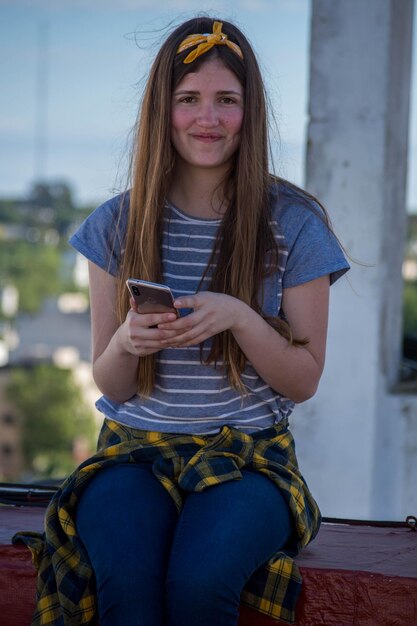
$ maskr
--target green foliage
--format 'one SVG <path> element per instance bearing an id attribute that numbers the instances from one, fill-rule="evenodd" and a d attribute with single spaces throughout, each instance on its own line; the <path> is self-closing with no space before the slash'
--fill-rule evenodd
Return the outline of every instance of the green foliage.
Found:
<path id="1" fill-rule="evenodd" d="M 10 283 L 15 285 L 19 293 L 19 308 L 21 312 L 33 313 L 38 312 L 45 297 L 60 294 L 63 288 L 59 277 L 60 259 L 60 252 L 54 247 L 31 243 L 24 241 L 16 242 L 3 242 L 0 249 L 1 282 L 5 284 Z"/>
<path id="2" fill-rule="evenodd" d="M 19 200 L 0 200 L 0 236 L 4 238 L 0 246 L 0 288 L 7 284 L 15 285 L 19 293 L 19 308 L 21 312 L 33 314 L 39 311 L 45 298 L 55 296 L 74 289 L 71 275 L 67 272 L 63 272 L 63 254 L 68 248 L 67 237 L 72 225 L 81 222 L 90 212 L 89 208 L 77 208 L 74 203 L 71 188 L 64 182 L 50 184 L 38 182 L 33 186 L 27 198 Z M 12 232 L 12 238 L 8 239 L 7 232 Z"/>
<path id="3" fill-rule="evenodd" d="M 72 224 L 81 222 L 91 211 L 93 207 L 79 207 L 75 205 L 70 187 L 64 181 L 52 184 L 39 182 L 34 184 L 27 197 L 19 199 L 0 199 L 0 224 L 12 225 L 18 225 L 25 229 L 33 229 L 40 240 L 48 229 L 54 229 L 65 242 Z"/>
<path id="4" fill-rule="evenodd" d="M 417 283 L 407 282 L 404 284 L 403 307 L 403 315 L 404 333 L 409 334 L 417 334 Z"/>
<path id="5" fill-rule="evenodd" d="M 93 415 L 83 399 L 79 388 L 74 381 L 71 371 L 57 368 L 51 365 L 41 365 L 28 369 L 20 368 L 12 370 L 6 393 L 9 401 L 13 403 L 23 418 L 23 447 L 27 471 L 46 476 L 62 476 L 72 471 L 77 464 L 73 457 L 73 445 L 77 438 L 84 438 L 88 443 L 89 449 L 93 451 L 96 431 Z"/>
<path id="6" fill-rule="evenodd" d="M 0 200 L 0 223 L 18 223 L 22 220 L 19 214 L 16 210 L 16 201 L 10 200 Z"/>
<path id="7" fill-rule="evenodd" d="M 45 209 L 50 209 L 53 216 L 53 226 L 57 231 L 60 237 L 66 237 L 71 225 L 82 217 L 87 215 L 89 211 L 79 209 L 75 207 L 71 188 L 64 182 L 60 182 L 52 184 L 38 182 L 32 188 L 27 203 L 33 215 L 41 215 Z"/>
<path id="8" fill-rule="evenodd" d="M 409 214 L 408 217 L 407 237 L 407 241 L 416 241 L 417 239 L 417 214 Z"/>

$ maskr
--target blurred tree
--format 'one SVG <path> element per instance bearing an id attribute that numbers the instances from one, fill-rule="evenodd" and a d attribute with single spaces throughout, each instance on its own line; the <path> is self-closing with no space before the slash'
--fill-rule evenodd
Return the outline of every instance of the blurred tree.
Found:
<path id="1" fill-rule="evenodd" d="M 2 199 L 0 202 L 0 223 L 18 223 L 21 221 L 21 217 L 20 213 L 16 210 L 18 203 L 14 200 L 8 200 Z"/>
<path id="2" fill-rule="evenodd" d="M 58 368 L 52 365 L 39 365 L 32 368 L 19 368 L 12 370 L 9 383 L 6 390 L 8 400 L 13 403 L 21 415 L 23 424 L 22 439 L 26 470 L 38 476 L 64 476 L 73 470 L 79 461 L 74 459 L 74 448 L 83 439 L 90 451 L 94 449 L 96 430 L 93 414 L 83 399 L 79 388 L 74 381 L 71 371 Z"/>
<path id="3" fill-rule="evenodd" d="M 408 215 L 407 241 L 412 241 L 416 242 L 417 240 L 417 213 L 413 213 Z"/>
<path id="4" fill-rule="evenodd" d="M 43 301 L 46 297 L 56 295 L 62 292 L 63 288 L 59 277 L 60 263 L 60 252 L 54 247 L 22 241 L 13 242 L 5 241 L 0 248 L 0 265 L 1 269 L 0 282 L 4 284 L 9 283 L 15 285 L 19 293 L 19 307 L 21 312 L 36 313 L 41 307 Z"/>
<path id="5" fill-rule="evenodd" d="M 409 282 L 405 282 L 403 300 L 404 304 L 403 309 L 403 318 L 404 334 L 412 334 L 417 335 L 417 283 Z"/>
<path id="6" fill-rule="evenodd" d="M 18 225 L 20 230 L 12 237 L 5 237 L 0 249 L 0 285 L 11 284 L 16 286 L 19 292 L 20 312 L 33 314 L 39 311 L 45 298 L 57 295 L 65 291 L 74 289 L 72 274 L 62 272 L 63 258 L 62 252 L 68 250 L 67 238 L 71 225 L 82 220 L 90 212 L 89 208 L 76 208 L 70 186 L 64 182 L 48 183 L 38 182 L 33 185 L 26 199 L 19 201 L 6 200 L 0 201 L 0 223 Z"/>
<path id="7" fill-rule="evenodd" d="M 44 215 L 46 210 L 50 209 L 51 221 L 61 237 L 66 235 L 71 225 L 77 218 L 75 214 L 78 210 L 74 203 L 72 191 L 69 185 L 65 182 L 47 183 L 37 182 L 32 188 L 29 194 L 27 201 L 30 207 L 40 216 Z"/>
<path id="8" fill-rule="evenodd" d="M 65 181 L 53 182 L 55 183 L 37 182 L 31 187 L 27 197 L 19 199 L 0 199 L 0 224 L 20 224 L 27 228 L 39 228 L 41 232 L 52 227 L 58 232 L 60 237 L 65 240 L 69 232 L 71 225 L 83 219 L 91 212 L 92 207 L 80 207 L 76 205 L 71 187 Z"/>

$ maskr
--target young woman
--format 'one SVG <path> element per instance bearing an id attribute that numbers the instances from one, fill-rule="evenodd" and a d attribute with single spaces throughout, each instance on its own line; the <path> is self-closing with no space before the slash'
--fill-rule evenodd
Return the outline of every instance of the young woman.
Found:
<path id="1" fill-rule="evenodd" d="M 320 513 L 298 469 L 287 419 L 295 404 L 314 395 L 324 366 L 329 286 L 349 268 L 321 208 L 307 193 L 268 173 L 267 116 L 262 78 L 248 39 L 233 25 L 204 17 L 189 20 L 174 30 L 162 46 L 151 69 L 138 120 L 130 191 L 101 205 L 70 240 L 89 260 L 93 345 L 93 374 L 102 395 L 96 406 L 106 415 L 96 455 L 84 463 L 67 481 L 49 507 L 35 623 L 91 624 L 99 616 L 100 626 L 206 626 L 237 625 L 240 602 L 291 623 L 301 580 L 292 557 L 317 534 Z M 176 313 L 138 313 L 124 283 L 130 277 L 167 284 L 174 292 Z"/>

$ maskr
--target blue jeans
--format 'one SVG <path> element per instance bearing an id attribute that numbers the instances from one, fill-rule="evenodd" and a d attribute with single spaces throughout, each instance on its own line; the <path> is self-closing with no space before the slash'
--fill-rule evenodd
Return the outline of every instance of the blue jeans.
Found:
<path id="1" fill-rule="evenodd" d="M 86 548 L 96 576 L 100 626 L 237 626 L 240 595 L 245 584 L 254 572 L 288 541 L 294 527 L 288 506 L 276 485 L 265 476 L 244 470 L 242 478 L 211 487 L 200 493 L 189 493 L 179 516 L 171 497 L 154 476 L 150 464 L 120 464 L 99 472 L 88 485 L 79 502 L 76 521 L 79 535 Z"/>

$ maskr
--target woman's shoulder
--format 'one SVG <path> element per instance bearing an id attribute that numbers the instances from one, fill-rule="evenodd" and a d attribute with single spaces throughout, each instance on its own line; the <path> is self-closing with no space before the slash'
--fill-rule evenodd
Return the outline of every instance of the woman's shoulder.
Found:
<path id="1" fill-rule="evenodd" d="M 114 236 L 117 231 L 118 237 L 123 237 L 126 229 L 129 206 L 129 192 L 125 192 L 114 196 L 97 206 L 84 221 L 74 235 L 80 237 L 97 236 L 100 232 L 104 238 L 110 238 Z"/>
<path id="2" fill-rule="evenodd" d="M 288 221 L 299 222 L 301 225 L 312 216 L 318 218 L 326 223 L 329 221 L 326 213 L 323 208 L 313 196 L 301 188 L 283 179 L 275 178 L 271 181 L 270 188 L 270 196 L 272 217 L 280 223 L 284 223 Z"/>
<path id="3" fill-rule="evenodd" d="M 316 200 L 307 192 L 302 189 L 283 179 L 274 179 L 270 186 L 270 210 L 272 221 L 283 239 L 286 247 L 290 249 L 297 239 L 301 231 L 328 233 L 331 228 L 329 219 L 326 212 Z"/>
<path id="4" fill-rule="evenodd" d="M 123 249 L 126 229 L 129 204 L 129 194 L 127 192 L 115 196 L 98 206 L 84 221 L 70 238 L 69 243 L 88 259 L 116 276 L 121 253 Z"/>
<path id="5" fill-rule="evenodd" d="M 101 220 L 104 222 L 110 220 L 119 220 L 128 215 L 130 191 L 127 191 L 113 196 L 102 203 L 91 213 L 89 217 L 93 217 L 97 220 Z"/>
<path id="6" fill-rule="evenodd" d="M 271 207 L 272 219 L 282 239 L 281 244 L 286 250 L 288 255 L 283 286 L 291 287 L 329 273 L 331 284 L 350 268 L 339 243 L 333 232 L 327 213 L 317 200 L 307 192 L 286 181 L 278 180 L 271 187 Z"/>

